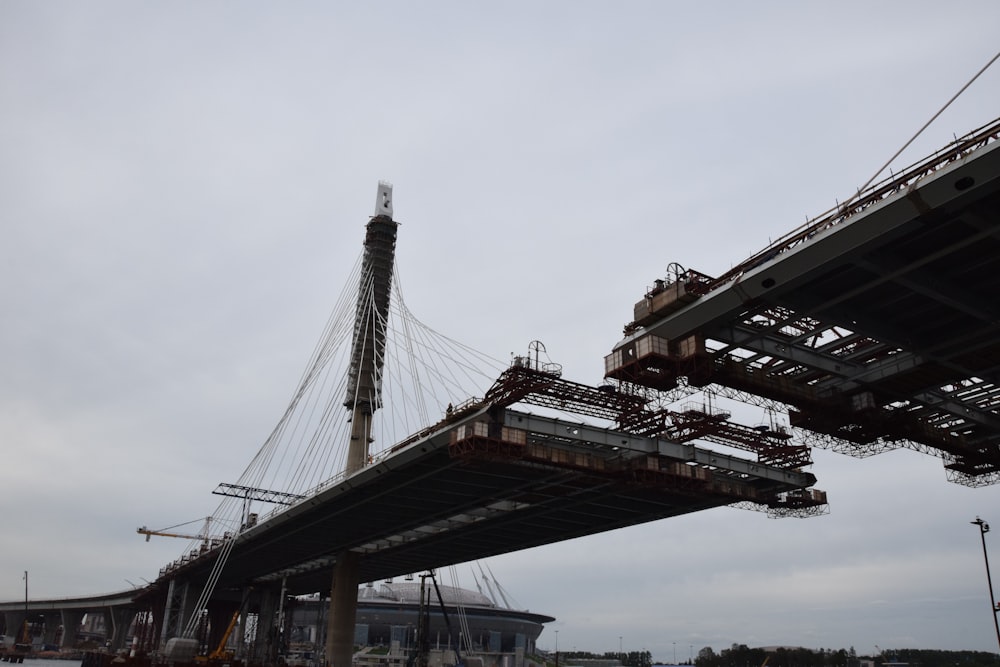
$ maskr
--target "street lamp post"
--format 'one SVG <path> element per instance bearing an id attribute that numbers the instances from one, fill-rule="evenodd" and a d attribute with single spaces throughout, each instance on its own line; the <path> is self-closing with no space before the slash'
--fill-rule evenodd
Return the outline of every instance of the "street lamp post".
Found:
<path id="1" fill-rule="evenodd" d="M 1000 613 L 1000 603 L 997 603 L 994 597 L 985 539 L 985 535 L 989 530 L 989 524 L 977 516 L 975 521 L 969 522 L 979 527 L 980 531 L 987 577 L 990 603 L 998 644 L 1000 647 L 1000 620 L 998 620 L 998 613 Z"/>
<path id="2" fill-rule="evenodd" d="M 676 649 L 676 641 L 674 641 L 673 644 L 673 664 L 677 666 Z"/>
<path id="3" fill-rule="evenodd" d="M 29 615 L 28 578 L 28 571 L 24 571 L 25 592 L 24 607 L 24 621 L 22 629 L 22 635 L 20 639 L 24 644 L 31 644 L 30 624 L 28 619 Z M 15 644 L 17 641 L 15 638 Z"/>

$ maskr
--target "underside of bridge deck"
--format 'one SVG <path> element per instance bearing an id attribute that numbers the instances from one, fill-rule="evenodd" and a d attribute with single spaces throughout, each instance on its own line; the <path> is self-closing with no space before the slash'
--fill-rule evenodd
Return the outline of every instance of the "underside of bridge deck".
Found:
<path id="1" fill-rule="evenodd" d="M 265 582 L 284 581 L 290 594 L 330 590 L 330 568 L 338 554 L 349 550 L 360 554 L 360 581 L 370 581 L 481 558 L 723 505 L 741 503 L 767 511 L 817 513 L 825 509 L 825 495 L 809 488 L 816 480 L 811 474 L 732 457 L 692 446 L 493 407 L 481 407 L 453 418 L 451 423 L 405 445 L 390 456 L 247 530 L 237 538 L 217 588 L 218 594 Z M 211 552 L 170 569 L 164 578 L 204 579 L 216 559 Z"/>
<path id="2" fill-rule="evenodd" d="M 698 386 L 787 412 L 799 443 L 864 456 L 897 447 L 908 447 L 942 456 L 951 480 L 973 486 L 1000 482 L 1000 301 L 1000 123 L 995 122 L 762 251 L 717 280 L 683 268 L 659 282 L 636 304 L 635 318 L 607 362 L 608 377 L 665 392 Z"/>

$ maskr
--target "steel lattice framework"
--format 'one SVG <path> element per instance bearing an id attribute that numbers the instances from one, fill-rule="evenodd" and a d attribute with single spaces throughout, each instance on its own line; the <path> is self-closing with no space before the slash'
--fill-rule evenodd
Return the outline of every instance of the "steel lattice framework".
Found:
<path id="1" fill-rule="evenodd" d="M 658 280 L 635 306 L 634 320 L 625 327 L 625 337 L 606 359 L 606 374 L 623 388 L 641 387 L 672 400 L 702 388 L 788 414 L 794 442 L 864 457 L 901 446 L 942 457 L 950 480 L 975 487 L 1000 481 L 1000 308 L 1000 149 L 1000 119 L 959 140 L 897 176 L 820 217 L 716 279 L 672 264 L 666 279 Z"/>

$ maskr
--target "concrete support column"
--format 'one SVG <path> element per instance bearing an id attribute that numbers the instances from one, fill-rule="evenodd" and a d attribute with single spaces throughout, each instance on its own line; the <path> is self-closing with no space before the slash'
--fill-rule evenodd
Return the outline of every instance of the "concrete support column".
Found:
<path id="1" fill-rule="evenodd" d="M 57 643 L 59 631 L 61 624 L 61 615 L 55 611 L 43 613 L 43 630 L 42 639 L 43 645 L 53 645 Z"/>
<path id="2" fill-rule="evenodd" d="M 147 621 L 150 625 L 145 630 L 144 644 L 142 648 L 146 651 L 151 653 L 156 651 L 162 644 L 160 643 L 161 635 L 165 626 L 165 616 L 168 598 L 167 591 L 162 589 L 158 595 L 151 601 Z"/>
<path id="3" fill-rule="evenodd" d="M 74 609 L 63 609 L 60 613 L 60 619 L 63 629 L 60 644 L 60 648 L 74 648 L 78 641 L 78 635 L 85 611 Z"/>
<path id="4" fill-rule="evenodd" d="M 240 606 L 237 601 L 210 601 L 208 604 L 208 614 L 209 630 L 206 641 L 209 653 L 219 647 L 224 635 L 232 620 L 233 614 L 239 612 Z"/>
<path id="5" fill-rule="evenodd" d="M 353 412 L 351 423 L 351 432 L 348 450 L 348 457 L 345 470 L 346 474 L 351 474 L 364 468 L 367 463 L 369 446 L 371 435 L 372 416 L 370 412 L 359 409 Z"/>
<path id="6" fill-rule="evenodd" d="M 231 640 L 231 644 L 234 648 L 236 660 L 244 660 L 247 656 L 247 648 L 246 637 L 251 625 L 251 619 L 253 599 L 253 591 L 249 590 L 244 593 L 244 598 L 241 604 L 241 616 L 238 622 L 238 626 L 234 629 L 235 637 Z"/>
<path id="7" fill-rule="evenodd" d="M 111 649 L 115 651 L 123 649 L 129 637 L 129 629 L 136 615 L 136 610 L 132 608 L 120 607 L 111 607 L 103 611 L 106 633 L 106 639 L 110 644 Z"/>
<path id="8" fill-rule="evenodd" d="M 266 665 L 276 664 L 278 653 L 279 629 L 276 624 L 277 613 L 281 602 L 280 589 L 272 586 L 260 590 L 260 602 L 255 639 L 249 660 Z"/>
<path id="9" fill-rule="evenodd" d="M 326 649 L 326 664 L 332 667 L 352 667 L 359 578 L 360 556 L 357 552 L 348 551 L 339 555 L 334 567 L 327 632 Z"/>
<path id="10" fill-rule="evenodd" d="M 110 649 L 114 650 L 114 640 L 116 633 L 116 619 L 111 608 L 106 608 L 101 611 L 101 615 L 103 620 L 105 646 Z"/>
<path id="11" fill-rule="evenodd" d="M 130 657 L 144 656 L 155 650 L 155 643 L 158 636 L 158 626 L 153 609 L 138 610 L 132 625 L 132 634 L 135 640 L 129 643 Z M 155 605 L 161 609 L 161 605 Z"/>
<path id="12" fill-rule="evenodd" d="M 4 613 L 6 622 L 6 634 L 14 637 L 16 642 L 21 642 L 24 623 L 27 615 L 22 611 L 9 611 Z"/>
<path id="13" fill-rule="evenodd" d="M 195 608 L 198 602 L 199 595 L 201 592 L 201 586 L 197 585 L 193 582 L 188 582 L 186 586 L 186 590 L 181 602 L 181 612 L 179 615 L 179 626 L 177 630 L 179 636 L 183 633 L 186 627 L 191 623 L 195 616 L 200 615 L 203 610 Z M 195 632 L 197 632 L 197 623 L 195 627 Z"/>
<path id="14" fill-rule="evenodd" d="M 193 607 L 193 603 L 188 603 L 187 598 L 192 597 L 188 595 L 189 583 L 175 579 L 170 579 L 164 609 L 159 647 L 165 647 L 168 639 L 180 636 L 184 628 L 185 612 L 189 605 Z"/>
<path id="15" fill-rule="evenodd" d="M 317 602 L 317 609 L 315 625 L 314 648 L 316 658 L 323 657 L 323 662 L 326 662 L 325 652 L 326 648 L 327 626 L 327 618 L 329 610 L 329 603 L 325 600 L 323 595 L 319 594 Z"/>

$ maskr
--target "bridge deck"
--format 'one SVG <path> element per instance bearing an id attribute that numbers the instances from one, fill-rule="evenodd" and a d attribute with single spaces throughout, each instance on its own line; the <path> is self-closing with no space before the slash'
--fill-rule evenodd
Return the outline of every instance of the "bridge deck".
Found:
<path id="1" fill-rule="evenodd" d="M 362 553 L 360 580 L 369 581 L 471 560 L 737 502 L 759 503 L 763 508 L 793 502 L 813 506 L 825 503 L 804 489 L 815 481 L 811 474 L 771 467 L 699 448 L 497 408 L 482 408 L 415 442 L 320 493 L 274 515 L 239 536 L 220 579 L 219 590 L 234 590 L 251 583 L 285 578 L 290 594 L 329 590 L 332 565 L 337 554 L 349 549 Z M 212 552 L 167 570 L 160 582 L 176 576 L 196 580 L 205 577 L 215 558 Z"/>
<path id="2" fill-rule="evenodd" d="M 636 305 L 636 318 L 608 361 L 608 376 L 669 391 L 679 376 L 696 385 L 716 384 L 791 406 L 792 423 L 819 435 L 807 443 L 863 455 L 902 445 L 942 455 L 954 481 L 975 485 L 1000 481 L 1000 300 L 1000 124 L 996 122 L 890 182 L 755 257 L 717 281 L 690 271 L 671 282 L 662 281 Z"/>

